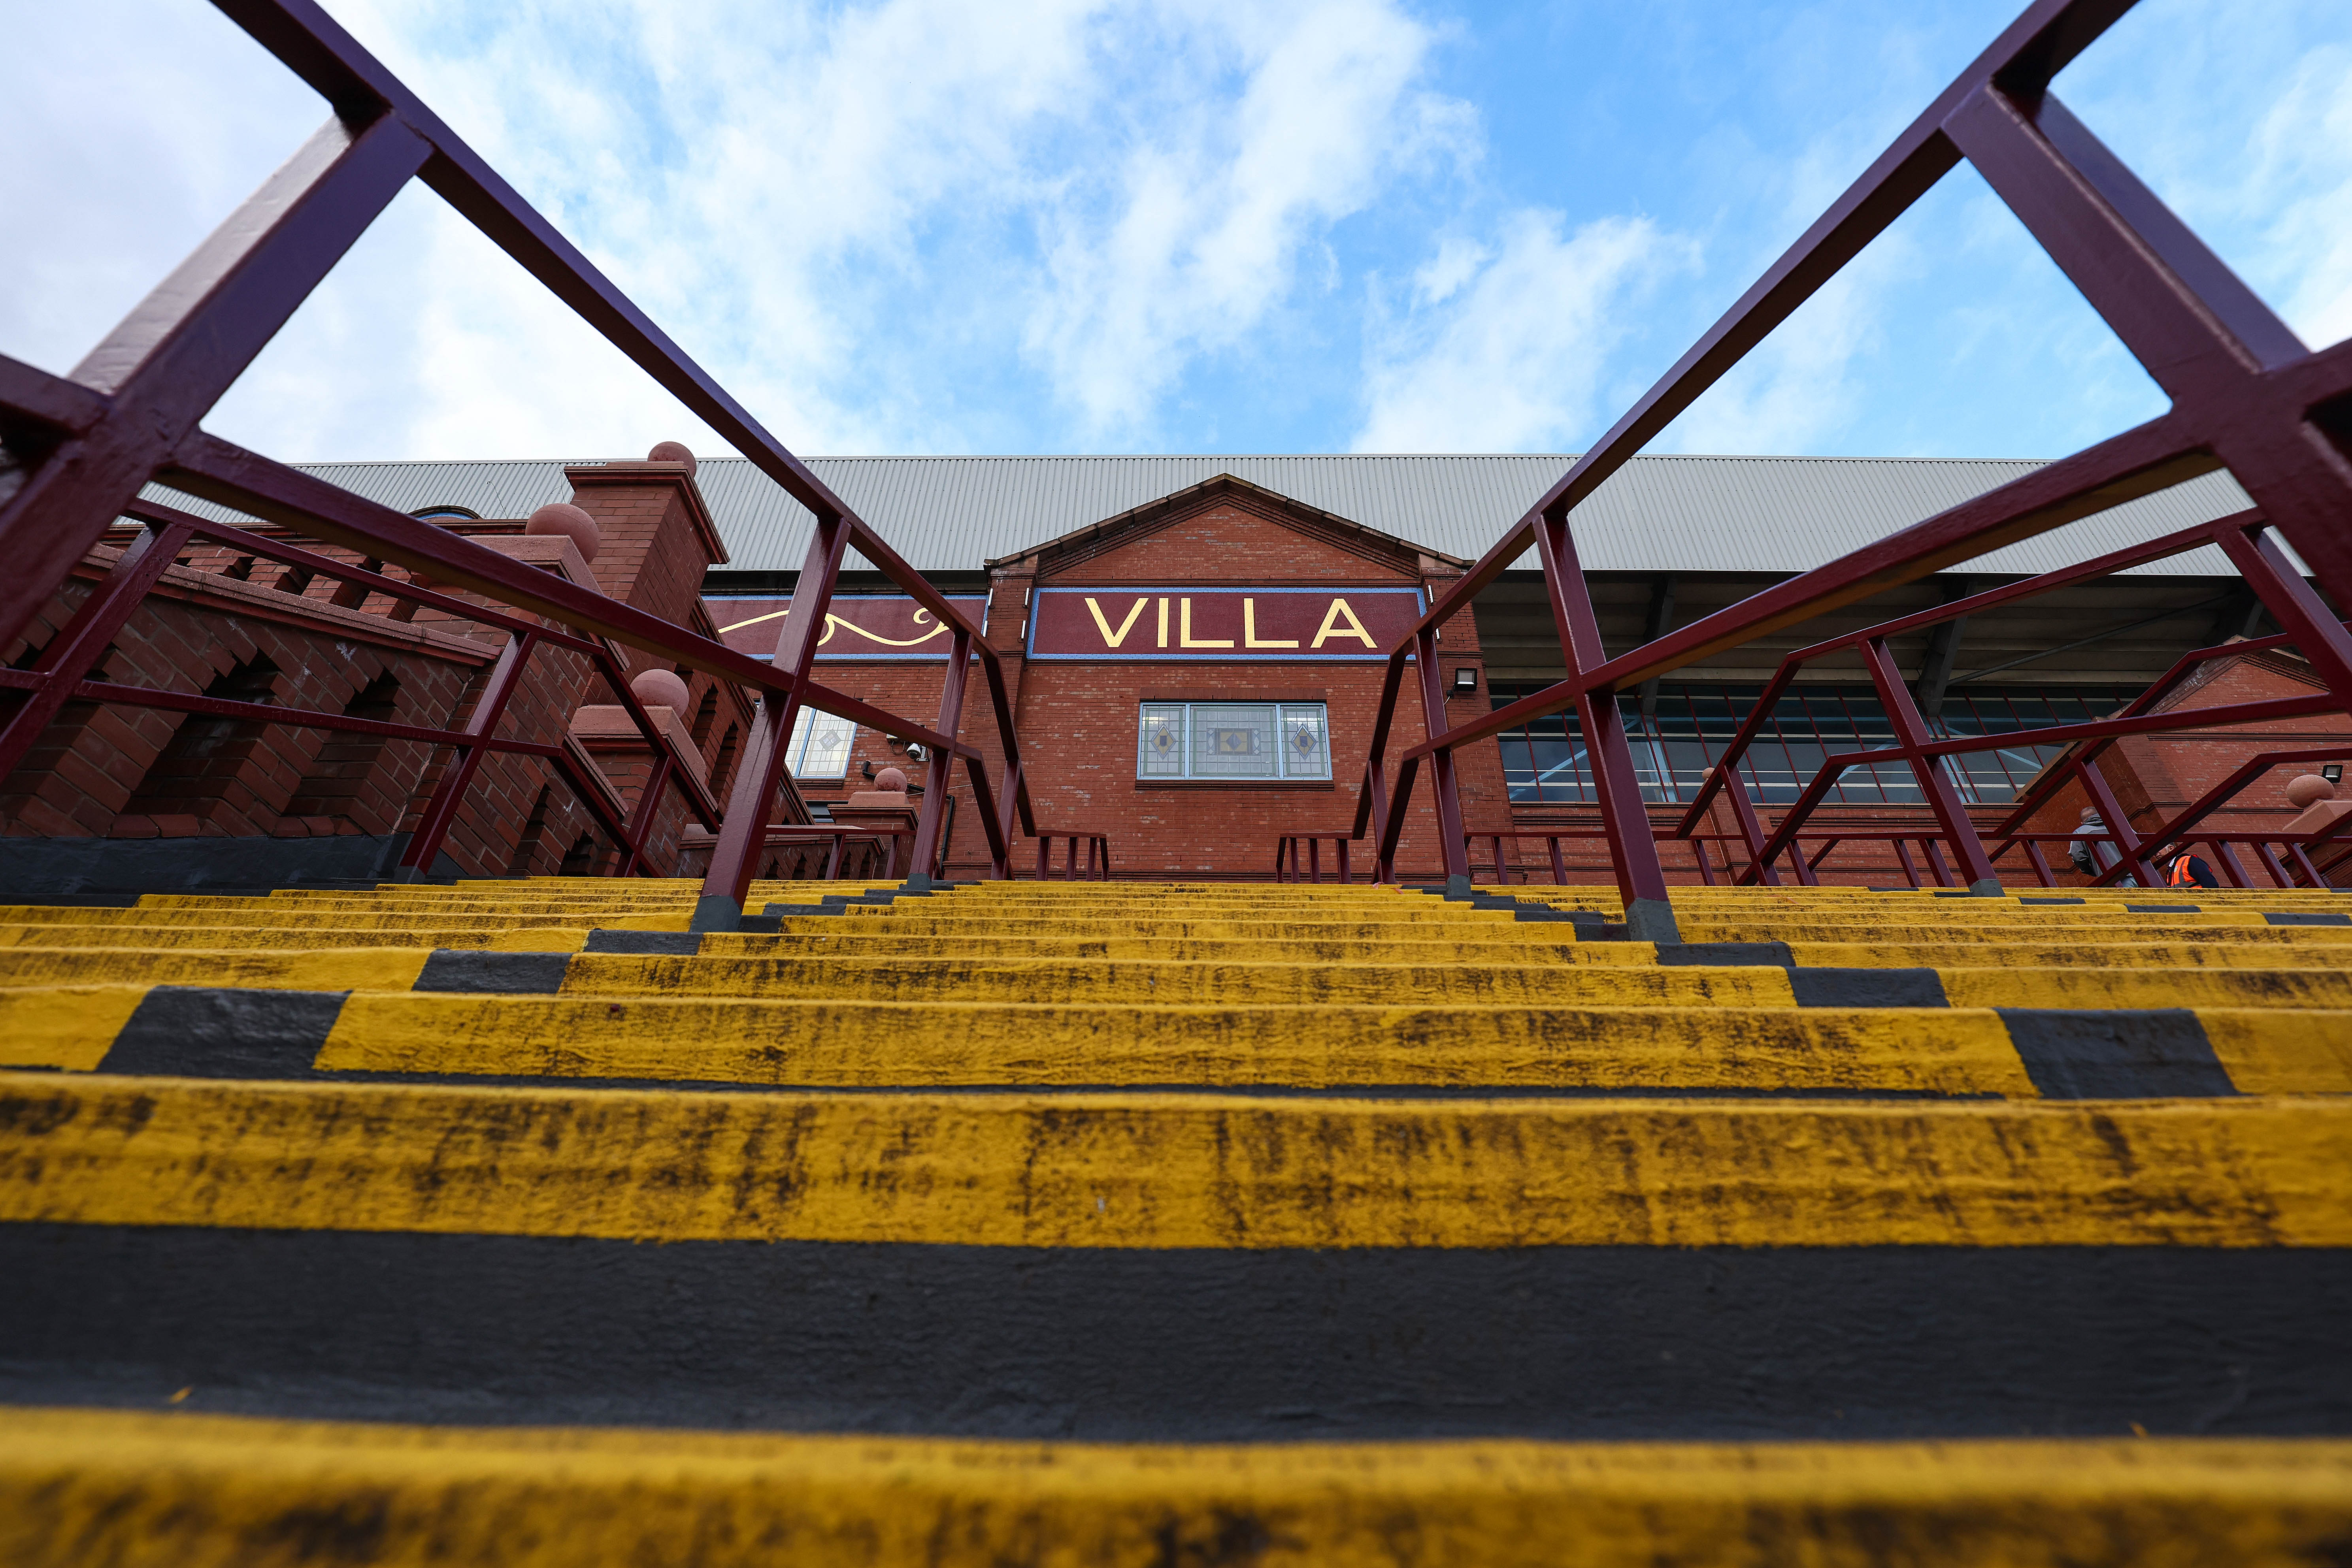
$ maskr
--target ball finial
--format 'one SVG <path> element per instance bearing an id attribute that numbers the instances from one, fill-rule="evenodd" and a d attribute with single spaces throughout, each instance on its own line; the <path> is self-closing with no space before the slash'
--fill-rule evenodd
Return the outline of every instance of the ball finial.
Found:
<path id="1" fill-rule="evenodd" d="M 600 541 L 600 529 L 593 518 L 579 507 L 567 503 L 552 503 L 536 509 L 525 524 L 524 534 L 540 536 L 559 535 L 571 537 L 583 559 L 593 562 L 597 554 Z"/>
<path id="2" fill-rule="evenodd" d="M 680 442 L 664 441 L 657 444 L 648 452 L 646 461 L 665 463 L 682 463 L 690 477 L 697 470 L 697 460 L 691 451 Z"/>
<path id="3" fill-rule="evenodd" d="M 2316 774 L 2305 774 L 2291 779 L 2285 787 L 2285 793 L 2289 801 L 2299 810 L 2307 809 L 2316 802 L 2336 798 L 2337 789 L 2326 779 Z"/>
<path id="4" fill-rule="evenodd" d="M 671 671 L 654 668 L 638 673 L 630 682 L 631 690 L 641 703 L 648 706 L 661 706 L 682 712 L 688 706 L 689 692 L 687 683 Z"/>
<path id="5" fill-rule="evenodd" d="M 903 770 L 896 767 L 886 767 L 877 776 L 873 783 L 877 791 L 889 793 L 904 793 L 908 787 L 908 778 Z"/>

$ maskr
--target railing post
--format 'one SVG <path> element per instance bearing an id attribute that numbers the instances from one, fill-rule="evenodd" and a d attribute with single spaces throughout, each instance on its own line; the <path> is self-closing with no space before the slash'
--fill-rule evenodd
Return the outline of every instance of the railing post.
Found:
<path id="1" fill-rule="evenodd" d="M 2077 763 L 2076 769 L 2095 807 L 2112 835 L 2122 861 L 2132 868 L 2141 887 L 2155 887 L 2161 882 L 2153 865 L 2145 858 L 2141 842 L 2129 823 L 2095 759 Z"/>
<path id="2" fill-rule="evenodd" d="M 1383 853 L 1388 813 L 1388 792 L 1384 773 L 1378 765 L 1368 766 L 1365 787 L 1370 804 L 1369 818 L 1374 858 L 1371 881 L 1376 884 L 1393 883 L 1396 880 L 1392 854 Z"/>
<path id="3" fill-rule="evenodd" d="M 1335 838 L 1335 851 L 1338 880 L 1340 884 L 1347 885 L 1351 883 L 1349 841 L 1344 837 Z"/>
<path id="4" fill-rule="evenodd" d="M 936 860 L 941 821 L 953 777 L 954 753 L 934 754 L 927 763 L 927 788 L 908 859 L 907 882 L 911 885 L 929 886 L 930 870 Z M 951 740 L 958 738 L 972 644 L 969 634 L 959 630 L 951 640 L 948 674 L 944 679 L 935 729 Z"/>
<path id="5" fill-rule="evenodd" d="M 2000 896 L 2002 890 L 1997 869 L 1993 866 L 1940 758 L 1922 756 L 1919 748 L 1932 742 L 1907 685 L 1899 677 L 1883 638 L 1871 638 L 1859 646 L 1899 747 L 1959 865 L 1961 878 L 1970 892 L 1980 896 Z"/>
<path id="6" fill-rule="evenodd" d="M 1735 766 L 1718 769 L 1723 789 L 1731 803 L 1735 821 L 1747 850 L 1751 873 L 1763 885 L 1780 886 L 1779 873 L 1763 856 L 1766 839 L 1757 812 Z M 1746 877 L 1735 877 L 1735 883 L 1745 881 Z"/>
<path id="7" fill-rule="evenodd" d="M 1457 876 L 1466 888 L 1470 875 L 1455 773 L 1450 748 L 1442 747 L 1431 753 L 1433 797 L 1439 821 L 1440 837 L 1449 890 Z M 1439 670 L 1434 629 L 1419 632 L 1415 640 L 1416 673 L 1427 736 L 1433 738 L 1444 733 L 1448 727 L 1444 710 L 1445 695 Z"/>
<path id="8" fill-rule="evenodd" d="M 1913 891 L 1919 889 L 1922 884 L 1911 858 L 1907 844 L 1904 839 L 1896 836 L 1891 842 L 1900 868 Z"/>
<path id="9" fill-rule="evenodd" d="M 819 516 L 794 588 L 793 601 L 771 664 L 792 680 L 792 689 L 781 697 L 772 691 L 761 694 L 690 928 L 696 932 L 736 930 L 766 835 L 769 813 L 785 771 L 792 730 L 802 706 L 801 688 L 809 676 L 851 528 L 844 516 Z"/>
<path id="10" fill-rule="evenodd" d="M 1320 885 L 1321 881 L 1321 872 L 1319 849 L 1320 836 L 1311 835 L 1307 839 L 1309 880 L 1312 883 Z"/>
<path id="11" fill-rule="evenodd" d="M 644 843 L 650 833 L 656 807 L 665 789 L 673 763 L 672 756 L 665 747 L 656 758 L 641 797 L 627 826 L 624 852 L 613 875 L 625 878 L 635 873 L 641 862 Z"/>
<path id="12" fill-rule="evenodd" d="M 968 768 L 990 850 L 992 880 L 1011 881 L 1011 854 L 1013 825 L 1022 786 L 1023 765 L 1017 761 L 1008 764 L 1003 779 L 1003 800 L 992 801 L 982 764 L 976 758 L 968 759 Z"/>
<path id="13" fill-rule="evenodd" d="M 1567 886 L 1567 869 L 1559 834 L 1546 835 L 1549 855 L 1555 885 Z"/>
<path id="14" fill-rule="evenodd" d="M 0 730 L 0 779 L 13 772 L 63 707 L 115 634 L 139 607 L 151 586 L 173 561 L 193 533 L 184 524 L 162 527 L 151 524 L 126 549 L 105 578 L 93 586 L 64 627 L 51 638 L 31 667 L 33 673 L 51 677 L 27 693 Z"/>
<path id="15" fill-rule="evenodd" d="M 2041 886 L 2053 889 L 2057 884 L 2039 841 L 2028 840 L 2025 844 L 2028 859 L 2033 868 Z"/>
<path id="16" fill-rule="evenodd" d="M 2252 841 L 2259 858 L 2279 888 L 2291 888 L 2294 884 L 2292 877 L 2269 841 L 2257 840 Z"/>
<path id="17" fill-rule="evenodd" d="M 2231 887 L 2237 889 L 2248 889 L 2252 885 L 2242 867 L 2226 840 L 2215 838 L 2207 841 L 2215 852 L 2215 859 L 2221 867 L 2223 880 Z"/>
<path id="18" fill-rule="evenodd" d="M 1689 841 L 1693 848 L 1703 883 L 1711 887 L 1718 884 L 1706 841 L 1694 837 Z"/>
<path id="19" fill-rule="evenodd" d="M 1632 939 L 1679 944 L 1680 938 L 1645 805 L 1642 799 L 1613 691 L 1594 692 L 1584 685 L 1585 673 L 1605 663 L 1607 657 L 1563 506 L 1542 513 L 1533 528 L 1565 664 L 1578 685 L 1577 711 L 1592 765 L 1596 794 Z"/>
<path id="20" fill-rule="evenodd" d="M 458 751 L 432 795 L 395 872 L 394 881 L 412 882 L 426 875 L 442 845 L 465 791 L 478 769 L 484 748 L 467 742 L 489 736 L 501 717 L 538 638 L 532 633 L 511 636 L 494 665 L 463 732 L 468 740 L 455 742 Z"/>

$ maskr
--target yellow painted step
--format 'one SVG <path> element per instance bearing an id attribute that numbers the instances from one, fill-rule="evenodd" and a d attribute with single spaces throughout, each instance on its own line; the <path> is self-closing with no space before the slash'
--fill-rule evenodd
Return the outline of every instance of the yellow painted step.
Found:
<path id="1" fill-rule="evenodd" d="M 1981 942 L 1790 942 L 1790 956 L 1801 965 L 1827 967 L 1925 967 L 1958 969 L 1994 967 L 2036 969 L 2245 969 L 2339 970 L 2352 967 L 2352 944 L 2302 945 L 2252 942 L 2120 941 L 2059 945 L 2037 940 Z"/>
<path id="2" fill-rule="evenodd" d="M 1395 1568 L 1404 1542 L 1414 1562 L 1456 1568 L 1655 1568 L 1655 1564 L 1801 1562 L 1811 1568 L 2076 1568 L 2094 1563 L 2169 1568 L 2318 1564 L 2352 1531 L 2352 1442 L 2323 1439 L 2107 1439 L 1813 1444 L 1577 1444 L 1512 1441 L 1128 1446 L 742 1433 L 302 1423 L 185 1414 L 32 1409 L 0 1423 L 0 1554 L 17 1568 L 315 1568 L 322 1521 L 364 1520 L 370 1562 L 560 1568 L 677 1562 L 687 1542 L 698 1568 L 1034 1568 L 1082 1563 L 1120 1568 L 1246 1562 L 1255 1568 Z"/>
<path id="3" fill-rule="evenodd" d="M 1658 1246 L 2042 1246 L 2344 1247 L 2352 1244 L 2352 1101 L 2259 1098 L 2153 1103 L 1373 1100 L 1181 1094 L 763 1094 L 135 1079 L 3 1072 L 0 1093 L 15 1131 L 0 1150 L 0 1220 L 430 1233 L 1148 1248 Z"/>
<path id="4" fill-rule="evenodd" d="M 1140 1006 L 792 1000 L 361 992 L 350 998 L 316 1062 L 322 1069 L 382 1072 L 570 1077 L 842 1087 L 1144 1084 L 1203 1085 L 1801 1089 L 2036 1094 L 1999 1017 L 1987 1010 L 1679 1007 Z"/>
<path id="5" fill-rule="evenodd" d="M 1059 935 L 1034 936 L 990 936 L 957 938 L 951 945 L 934 936 L 906 936 L 886 926 L 849 927 L 818 919 L 786 934 L 711 934 L 702 940 L 704 955 L 826 955 L 935 957 L 944 950 L 970 956 L 1043 956 L 1154 959 L 1215 962 L 1376 962 L 1410 964 L 1552 962 L 1614 967 L 1654 964 L 1654 949 L 1647 944 L 1611 943 L 1578 944 L 1558 935 L 1559 925 L 1531 927 L 1553 934 L 1549 944 L 1506 938 L 1500 941 L 1402 940 L 1397 941 L 1138 938 Z"/>
<path id="6" fill-rule="evenodd" d="M 1767 941 L 1832 943 L 1926 937 L 1929 934 L 1946 945 L 1978 940 L 2021 940 L 2057 944 L 2127 942 L 2247 943 L 2322 946 L 2352 945 L 2352 927 L 2315 926 L 2276 926 L 2258 922 L 2221 925 L 2185 921 L 2179 924 L 2115 924 L 2064 926 L 1964 927 L 1892 926 L 1885 923 L 1708 923 L 1686 918 L 1677 924 L 1685 941 Z"/>
<path id="7" fill-rule="evenodd" d="M 299 926 L 106 925 L 0 925 L 0 949 L 17 947 L 102 949 L 165 949 L 301 951 L 337 948 L 483 948 L 500 936 L 497 930 L 399 929 Z"/>
<path id="8" fill-rule="evenodd" d="M 581 925 L 578 915 L 532 913 L 526 910 L 474 914 L 431 911 L 363 910 L 337 911 L 327 914 L 256 901 L 256 907 L 149 910 L 81 909 L 41 911 L 22 906 L 0 911 L 0 920 L 16 925 L 96 926 L 112 928 L 166 929 L 184 926 L 239 927 L 260 930 L 301 930 L 324 923 L 341 929 L 405 930 L 430 929 L 494 931 L 536 925 Z M 689 916 L 685 913 L 653 915 L 624 914 L 604 923 L 623 929 L 684 931 Z"/>

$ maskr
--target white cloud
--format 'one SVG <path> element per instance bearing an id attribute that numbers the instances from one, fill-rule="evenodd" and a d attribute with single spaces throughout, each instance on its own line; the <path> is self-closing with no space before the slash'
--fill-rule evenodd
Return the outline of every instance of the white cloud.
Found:
<path id="1" fill-rule="evenodd" d="M 581 6 L 528 0 L 488 10 L 458 0 L 337 0 L 335 13 L 782 440 L 808 451 L 957 449 L 1003 432 L 1034 443 L 1034 422 L 1005 410 L 1007 387 L 1059 406 L 1087 437 L 1147 440 L 1155 411 L 1191 367 L 1242 344 L 1299 292 L 1336 283 L 1328 231 L 1395 183 L 1475 152 L 1475 115 L 1415 86 L 1437 36 L 1391 0 L 1315 0 L 1276 7 L 1234 0 L 885 0 L 843 7 L 813 0 L 728 0 L 690 9 L 644 0 Z M 709 450 L 709 433 L 428 194 L 412 191 L 384 217 L 230 395 L 213 425 L 286 457 L 623 453 L 673 435 Z M 126 79 L 101 53 L 79 61 L 58 93 L 0 121 L 30 146 L 56 143 L 75 99 L 104 103 L 142 153 L 174 149 L 183 65 L 305 105 L 289 125 L 206 121 L 156 176 L 159 185 L 201 188 L 205 138 L 230 137 L 256 182 L 323 113 L 278 65 L 210 16 L 212 57 L 163 50 Z M 74 301 L 79 352 L 139 289 L 94 312 L 68 259 L 45 277 L 0 271 L 0 283 Z M 208 225 L 189 224 L 167 246 L 134 244 L 110 258 L 142 287 L 162 275 Z M 144 5 L 92 0 L 119 34 L 136 32 Z M 13 352 L 47 341 L 0 312 Z M 40 185 L 42 159 L 16 159 L 20 180 Z"/>
<path id="2" fill-rule="evenodd" d="M 1124 434 L 1139 425 L 1188 359 L 1242 342 L 1294 287 L 1300 259 L 1331 225 L 1365 206 L 1393 173 L 1444 151 L 1464 149 L 1467 110 L 1412 89 L 1434 36 L 1385 0 L 1326 0 L 1258 26 L 1234 27 L 1221 40 L 1242 80 L 1232 101 L 1201 93 L 1139 132 L 1103 187 L 1078 181 L 1045 219 L 1052 236 L 1045 282 L 1029 315 L 1025 343 L 1094 432 Z"/>
<path id="3" fill-rule="evenodd" d="M 1418 306 L 1376 326 L 1366 366 L 1367 414 L 1352 445 L 1359 452 L 1548 450 L 1581 441 L 1599 414 L 1609 358 L 1664 277 L 1693 265 L 1694 249 L 1643 219 L 1608 218 L 1569 231 L 1558 213 L 1521 210 L 1505 219 L 1488 261 L 1451 241 L 1419 273 Z"/>
<path id="4" fill-rule="evenodd" d="M 1857 364 L 1880 345 L 1882 309 L 1892 277 L 1907 267 L 1911 254 L 1899 236 L 1884 236 L 1822 287 L 1677 419 L 1660 438 L 1660 449 L 1696 453 L 1788 453 L 1818 449 L 1815 444 L 1849 425 L 1860 410 L 1865 389 Z"/>
<path id="5" fill-rule="evenodd" d="M 2278 290 L 2279 311 L 2311 346 L 2326 348 L 2352 336 L 2352 48 L 2333 45 L 2309 52 L 2263 118 L 2252 141 L 2254 166 L 2243 188 L 2252 211 L 2278 214 L 2264 225 L 2258 280 Z"/>

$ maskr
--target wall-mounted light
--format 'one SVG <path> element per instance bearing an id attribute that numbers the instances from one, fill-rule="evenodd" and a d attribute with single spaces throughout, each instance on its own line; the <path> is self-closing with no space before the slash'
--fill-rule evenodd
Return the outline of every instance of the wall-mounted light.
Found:
<path id="1" fill-rule="evenodd" d="M 2344 769 L 2343 764 L 2326 764 L 2320 770 L 2322 777 L 2331 784 L 2339 783 L 2342 779 Z"/>
<path id="2" fill-rule="evenodd" d="M 905 754 L 908 744 L 905 737 L 894 735 L 886 735 L 885 738 L 887 747 L 895 755 Z"/>
<path id="3" fill-rule="evenodd" d="M 905 755 L 909 762 L 923 762 L 928 757 L 928 751 L 920 743 L 909 742 L 905 746 Z"/>
<path id="4" fill-rule="evenodd" d="M 1456 667 L 1453 689 L 1456 694 L 1473 693 L 1476 690 L 1478 673 L 1475 667 Z"/>

